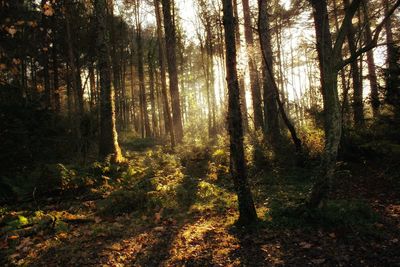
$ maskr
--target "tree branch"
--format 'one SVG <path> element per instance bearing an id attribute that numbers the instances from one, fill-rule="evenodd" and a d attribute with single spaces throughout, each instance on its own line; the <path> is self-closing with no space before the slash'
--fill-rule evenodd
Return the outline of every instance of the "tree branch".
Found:
<path id="1" fill-rule="evenodd" d="M 362 0 L 353 0 L 346 10 L 345 16 L 343 21 L 339 29 L 337 38 L 336 39 L 334 46 L 333 51 L 334 58 L 341 58 L 341 55 L 342 47 L 351 25 L 352 25 L 352 20 L 357 10 L 360 5 Z"/>
<path id="2" fill-rule="evenodd" d="M 341 60 L 337 66 L 336 67 L 337 71 L 341 69 L 355 60 L 364 53 L 378 46 L 378 42 L 379 36 L 384 26 L 384 25 L 389 18 L 400 5 L 400 0 L 397 0 L 395 4 L 393 6 L 387 13 L 384 18 L 378 25 L 375 30 L 374 33 L 372 41 L 367 44 L 363 47 L 358 50 L 358 51 L 348 58 L 344 60 Z"/>

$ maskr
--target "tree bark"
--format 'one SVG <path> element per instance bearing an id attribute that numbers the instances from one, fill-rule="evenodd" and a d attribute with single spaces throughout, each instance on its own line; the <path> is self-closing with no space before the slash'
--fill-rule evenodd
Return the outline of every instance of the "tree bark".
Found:
<path id="1" fill-rule="evenodd" d="M 244 75 L 244 71 L 241 71 L 243 72 L 238 74 L 238 80 L 240 93 L 241 109 L 242 116 L 243 120 L 243 130 L 245 134 L 248 130 L 249 126 L 249 122 L 247 110 L 247 103 L 245 86 Z M 236 49 L 239 50 L 241 46 L 240 41 L 239 17 L 238 12 L 238 5 L 237 0 L 233 0 L 234 10 L 234 17 L 236 18 L 235 31 L 235 37 Z"/>
<path id="2" fill-rule="evenodd" d="M 371 100 L 371 104 L 373 112 L 373 116 L 376 118 L 379 114 L 379 110 L 380 104 L 378 86 L 376 71 L 375 61 L 374 57 L 373 50 L 369 50 L 367 53 L 368 78 L 370 83 L 371 91 L 370 96 Z M 372 43 L 372 35 L 369 17 L 368 6 L 367 2 L 363 0 L 363 12 L 365 23 L 365 38 L 367 43 Z"/>
<path id="3" fill-rule="evenodd" d="M 400 49 L 395 47 L 392 28 L 392 20 L 389 16 L 385 23 L 386 39 L 387 60 L 386 81 L 386 100 L 390 105 L 394 106 L 397 110 L 398 115 L 400 115 L 400 65 L 399 63 L 400 53 Z M 389 10 L 389 0 L 383 0 L 384 7 L 385 11 L 385 15 L 388 16 Z"/>
<path id="4" fill-rule="evenodd" d="M 52 95 L 50 82 L 49 65 L 49 50 L 50 48 L 49 41 L 50 43 L 48 31 L 49 27 L 49 18 L 43 14 L 41 21 L 43 29 L 43 38 L 42 57 L 41 57 L 43 68 L 44 91 L 45 95 L 44 99 L 45 101 L 45 105 L 46 107 L 51 109 L 52 107 Z M 41 2 L 41 6 L 43 9 L 46 2 L 47 1 L 43 0 Z"/>
<path id="5" fill-rule="evenodd" d="M 259 27 L 259 37 L 261 49 L 264 57 L 263 64 L 263 78 L 264 100 L 264 105 L 265 123 L 264 134 L 274 147 L 278 147 L 282 137 L 280 132 L 279 121 L 279 114 L 276 100 L 279 96 L 278 92 L 274 88 L 274 78 L 275 77 L 271 76 L 273 67 L 272 57 L 273 59 L 270 31 L 269 27 L 268 6 L 268 1 L 264 0 L 259 0 L 259 17 L 258 21 Z M 271 73 L 266 69 L 270 67 Z"/>
<path id="6" fill-rule="evenodd" d="M 173 115 L 172 117 L 174 129 L 176 140 L 179 144 L 182 140 L 183 136 L 183 128 L 181 112 L 180 101 L 179 85 L 177 69 L 176 62 L 176 31 L 175 27 L 171 13 L 171 0 L 161 0 L 164 20 L 165 35 L 166 41 L 166 51 L 168 67 L 170 90 L 171 97 L 172 103 L 172 111 Z"/>
<path id="7" fill-rule="evenodd" d="M 363 127 L 365 122 L 363 108 L 364 110 L 363 99 L 363 90 L 361 82 L 360 73 L 360 69 L 356 60 L 350 63 L 353 85 L 353 104 L 354 122 L 356 127 Z M 348 29 L 347 36 L 348 43 L 351 56 L 354 56 L 357 50 L 356 43 L 354 37 L 355 33 L 352 22 L 348 20 L 348 26 L 347 24 Z M 349 0 L 343 0 L 345 8 L 346 10 L 349 5 Z"/>
<path id="8" fill-rule="evenodd" d="M 97 44 L 98 65 L 100 76 L 101 105 L 100 112 L 100 135 L 99 150 L 100 156 L 105 159 L 111 155 L 111 161 L 116 162 L 120 162 L 123 160 L 120 148 L 118 142 L 118 138 L 116 129 L 114 93 L 111 84 L 111 62 L 109 48 L 109 35 L 106 20 L 106 0 L 95 0 L 95 7 L 97 22 L 97 39 L 96 46 Z"/>
<path id="9" fill-rule="evenodd" d="M 77 76 L 78 73 L 76 63 L 76 57 L 74 53 L 74 51 L 71 26 L 69 10 L 68 6 L 66 6 L 66 13 L 65 18 L 67 38 L 68 60 L 69 65 L 70 69 L 71 87 L 72 93 L 74 100 L 73 104 L 74 102 L 75 107 L 74 111 L 81 115 L 83 114 L 83 103 L 81 103 L 79 95 L 80 95 L 79 90 L 79 83 L 78 79 L 80 79 L 81 78 Z"/>
<path id="10" fill-rule="evenodd" d="M 141 27 L 140 23 L 136 17 L 136 36 L 138 64 L 139 87 L 140 93 L 140 103 L 142 123 L 141 127 L 142 131 L 142 138 L 147 137 L 151 137 L 152 133 L 150 127 L 149 116 L 147 108 L 147 103 L 145 83 L 144 73 L 143 52 L 141 32 Z M 138 16 L 138 13 L 135 14 Z"/>
<path id="11" fill-rule="evenodd" d="M 150 48 L 150 50 L 148 53 L 148 69 L 149 77 L 150 99 L 151 111 L 152 131 L 154 136 L 158 136 L 158 127 L 156 113 L 155 92 L 155 88 L 154 69 L 154 65 L 153 52 L 154 48 Z"/>
<path id="12" fill-rule="evenodd" d="M 163 103 L 163 109 L 165 125 L 166 131 L 169 132 L 170 136 L 171 147 L 173 148 L 175 145 L 175 135 L 171 113 L 168 99 L 166 79 L 166 52 L 165 41 L 163 37 L 162 26 L 162 19 L 160 9 L 160 0 L 154 0 L 155 11 L 157 27 L 157 36 L 159 51 L 159 58 L 161 85 L 161 91 Z"/>
<path id="13" fill-rule="evenodd" d="M 325 130 L 325 146 L 323 156 L 321 172 L 316 183 L 314 184 L 308 204 L 313 208 L 320 206 L 328 196 L 330 191 L 336 163 L 337 154 L 341 136 L 342 124 L 337 87 L 337 72 L 335 68 L 335 59 L 329 22 L 326 0 L 310 0 L 313 9 L 313 13 L 317 42 L 317 49 L 320 68 L 320 72 L 323 100 L 324 104 Z"/>
<path id="14" fill-rule="evenodd" d="M 223 20 L 225 32 L 226 58 L 226 64 L 227 74 L 226 78 L 228 86 L 228 126 L 230 138 L 230 170 L 238 197 L 239 211 L 239 216 L 238 223 L 245 225 L 249 225 L 257 220 L 257 216 L 251 192 L 247 180 L 246 166 L 244 157 L 243 138 L 242 120 L 240 106 L 239 87 L 236 66 L 237 66 L 235 40 L 235 22 L 233 14 L 232 0 L 223 0 Z"/>
<path id="15" fill-rule="evenodd" d="M 247 46 L 248 63 L 249 69 L 250 79 L 250 83 L 252 98 L 253 109 L 254 115 L 254 125 L 256 130 L 264 128 L 262 105 L 261 93 L 260 86 L 259 75 L 254 57 L 255 52 L 254 41 L 252 30 L 250 9 L 249 4 L 249 0 L 242 0 L 244 19 L 244 24 L 245 38 Z"/>

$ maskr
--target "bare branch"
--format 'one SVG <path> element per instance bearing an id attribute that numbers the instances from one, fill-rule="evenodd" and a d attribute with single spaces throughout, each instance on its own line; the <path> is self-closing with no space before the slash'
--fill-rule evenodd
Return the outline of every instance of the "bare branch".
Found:
<path id="1" fill-rule="evenodd" d="M 351 25 L 352 25 L 352 20 L 357 10 L 360 5 L 362 0 L 353 0 L 351 4 L 348 7 L 346 11 L 344 19 L 339 29 L 337 38 L 336 39 L 334 46 L 333 51 L 334 58 L 340 58 L 342 47 Z"/>
<path id="2" fill-rule="evenodd" d="M 392 7 L 387 13 L 384 18 L 378 25 L 375 30 L 374 33 L 372 41 L 367 44 L 363 47 L 358 50 L 358 51 L 348 58 L 344 60 L 341 60 L 339 64 L 337 65 L 336 69 L 339 70 L 341 69 L 355 60 L 364 53 L 378 46 L 378 42 L 379 36 L 384 26 L 384 25 L 389 18 L 400 5 L 400 0 L 397 0 L 395 4 Z"/>

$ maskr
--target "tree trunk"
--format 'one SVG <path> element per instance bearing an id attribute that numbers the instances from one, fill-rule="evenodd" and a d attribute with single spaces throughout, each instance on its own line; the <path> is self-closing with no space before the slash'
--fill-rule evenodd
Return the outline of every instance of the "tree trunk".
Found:
<path id="1" fill-rule="evenodd" d="M 104 159 L 111 155 L 111 161 L 116 162 L 120 162 L 123 160 L 120 148 L 118 142 L 118 138 L 116 129 L 115 114 L 115 103 L 113 90 L 111 86 L 111 63 L 109 49 L 109 36 L 106 21 L 106 12 L 107 8 L 106 4 L 106 0 L 95 0 L 95 7 L 97 22 L 97 40 L 96 44 L 97 46 L 98 66 L 100 74 L 101 105 L 100 112 L 100 133 L 99 152 L 101 157 Z"/>
<path id="2" fill-rule="evenodd" d="M 274 147 L 278 147 L 281 140 L 281 136 L 279 124 L 278 109 L 276 100 L 279 98 L 278 92 L 274 88 L 274 78 L 269 74 L 272 74 L 273 65 L 272 58 L 273 58 L 272 51 L 270 31 L 269 26 L 268 5 L 268 1 L 264 0 L 259 0 L 259 36 L 261 48 L 264 57 L 263 64 L 263 69 L 264 103 L 265 125 L 264 131 L 265 135 Z M 270 67 L 271 73 L 266 69 Z"/>
<path id="3" fill-rule="evenodd" d="M 245 85 L 244 76 L 244 72 L 242 69 L 242 73 L 239 73 L 238 78 L 239 88 L 240 92 L 241 110 L 243 121 L 243 130 L 245 134 L 248 131 L 249 125 L 247 109 L 247 103 Z M 235 25 L 235 35 L 236 49 L 239 50 L 241 46 L 240 41 L 240 32 L 238 20 L 239 18 L 238 11 L 238 7 L 237 0 L 233 0 L 234 10 L 234 18 L 235 16 L 237 22 Z"/>
<path id="4" fill-rule="evenodd" d="M 320 206 L 328 196 L 330 191 L 336 163 L 337 154 L 341 136 L 342 124 L 337 86 L 337 81 L 336 60 L 332 44 L 326 0 L 310 0 L 313 7 L 313 14 L 315 26 L 317 42 L 317 49 L 320 68 L 320 72 L 323 100 L 324 104 L 325 128 L 325 145 L 322 163 L 322 171 L 313 187 L 308 205 L 313 208 Z"/>
<path id="5" fill-rule="evenodd" d="M 58 70 L 57 45 L 55 36 L 56 32 L 56 22 L 54 16 L 53 16 L 52 20 L 53 26 L 53 46 L 52 50 L 53 76 L 53 91 L 54 107 L 56 112 L 59 113 L 61 104 L 60 102 L 59 85 L 59 74 Z"/>
<path id="6" fill-rule="evenodd" d="M 154 0 L 155 11 L 157 27 L 157 36 L 159 51 L 159 58 L 161 85 L 161 89 L 163 104 L 163 109 L 165 125 L 166 131 L 169 132 L 170 136 L 171 147 L 175 147 L 175 135 L 171 113 L 168 98 L 166 80 L 166 54 L 165 41 L 163 37 L 162 26 L 162 19 L 160 9 L 160 0 Z"/>
<path id="7" fill-rule="evenodd" d="M 225 32 L 226 58 L 226 64 L 227 74 L 226 78 L 228 86 L 228 126 L 230 138 L 230 170 L 238 197 L 239 211 L 239 217 L 238 222 L 244 225 L 248 225 L 255 222 L 257 220 L 257 216 L 251 192 L 247 180 L 246 166 L 244 157 L 243 138 L 242 120 L 241 115 L 240 104 L 239 87 L 236 68 L 237 64 L 236 58 L 235 35 L 235 21 L 233 15 L 232 0 L 223 0 L 223 20 Z"/>
<path id="8" fill-rule="evenodd" d="M 150 95 L 151 113 L 152 129 L 154 136 L 158 136 L 158 129 L 156 113 L 155 92 L 155 85 L 154 72 L 154 68 L 153 49 L 155 48 L 151 48 L 151 51 L 148 52 L 148 56 L 149 80 Z"/>
<path id="9" fill-rule="evenodd" d="M 172 115 L 175 136 L 178 143 L 182 142 L 183 134 L 183 128 L 181 112 L 180 101 L 179 85 L 177 69 L 176 62 L 176 31 L 175 26 L 173 22 L 173 18 L 171 14 L 171 0 L 162 0 L 162 8 L 163 12 L 165 33 L 166 41 L 166 51 L 168 67 L 169 78 L 171 99 L 172 101 L 172 109 L 173 117 Z"/>
<path id="10" fill-rule="evenodd" d="M 386 102 L 393 106 L 397 109 L 398 116 L 400 114 L 400 65 L 398 62 L 400 55 L 400 51 L 395 45 L 393 37 L 392 26 L 392 19 L 389 17 L 386 21 L 385 25 L 386 37 L 386 44 L 387 53 L 386 88 Z M 389 0 L 383 0 L 384 4 L 385 11 L 385 15 L 387 15 L 389 11 Z"/>
<path id="11" fill-rule="evenodd" d="M 353 85 L 353 102 L 354 122 L 356 127 L 363 127 L 364 125 L 363 98 L 363 90 L 361 82 L 360 73 L 360 69 L 356 60 L 350 63 Z M 347 41 L 348 39 L 349 48 L 351 56 L 354 56 L 357 50 L 356 43 L 354 37 L 355 34 L 352 22 L 350 20 L 348 23 Z M 343 0 L 345 8 L 346 10 L 349 5 L 349 0 Z"/>
<path id="12" fill-rule="evenodd" d="M 46 107 L 51 109 L 52 107 L 52 95 L 50 82 L 49 65 L 49 50 L 50 48 L 49 41 L 50 43 L 48 31 L 49 25 L 49 18 L 43 14 L 42 16 L 43 40 L 42 54 L 43 76 L 44 81 L 45 105 Z M 43 0 L 41 2 L 41 6 L 43 9 L 46 2 L 47 1 Z"/>
<path id="13" fill-rule="evenodd" d="M 72 37 L 71 26 L 69 11 L 68 7 L 66 5 L 66 12 L 65 19 L 66 27 L 67 39 L 68 59 L 68 63 L 70 68 L 71 88 L 72 94 L 74 101 L 75 106 L 74 112 L 76 112 L 81 115 L 84 111 L 80 109 L 83 108 L 80 103 L 79 98 L 79 85 L 77 73 L 76 61 L 76 57 L 74 54 L 74 50 Z"/>
<path id="14" fill-rule="evenodd" d="M 367 50 L 367 56 L 368 76 L 369 80 L 371 89 L 370 97 L 371 99 L 371 104 L 373 112 L 373 116 L 376 118 L 379 114 L 380 101 L 379 98 L 378 84 L 377 79 L 375 62 L 374 57 L 373 50 L 369 50 L 368 52 Z M 372 43 L 372 35 L 370 25 L 368 8 L 368 4 L 364 0 L 363 3 L 363 12 L 365 23 L 365 38 L 367 43 Z"/>
<path id="15" fill-rule="evenodd" d="M 346 74 L 345 69 L 341 69 L 340 72 L 342 88 L 342 107 L 341 111 L 342 119 L 342 126 L 345 130 L 347 125 L 348 127 L 350 121 L 348 117 L 349 105 L 348 97 L 349 87 L 346 81 Z M 333 1 L 333 5 L 334 9 L 333 8 L 334 15 L 335 29 L 337 33 L 339 30 L 338 12 L 336 1 Z M 344 137 L 345 132 L 344 131 L 343 136 Z M 343 142 L 343 138 L 342 139 Z"/>
<path id="16" fill-rule="evenodd" d="M 94 110 L 95 106 L 97 103 L 97 90 L 95 78 L 95 71 L 93 61 L 91 64 L 90 62 L 88 69 L 89 75 L 90 93 L 90 106 L 92 113 Z"/>
<path id="17" fill-rule="evenodd" d="M 147 103 L 145 83 L 144 73 L 143 52 L 141 33 L 141 27 L 140 22 L 137 21 L 136 26 L 136 36 L 138 59 L 138 73 L 139 79 L 140 99 L 141 113 L 142 123 L 141 128 L 142 126 L 142 138 L 146 136 L 147 137 L 151 137 L 152 133 L 150 127 L 149 116 L 147 108 Z M 135 15 L 138 16 L 138 13 Z"/>
<path id="18" fill-rule="evenodd" d="M 249 4 L 249 0 L 242 0 L 243 7 L 244 21 L 245 41 L 246 39 L 247 48 L 248 62 L 250 77 L 250 83 L 252 98 L 253 109 L 254 115 L 254 125 L 256 130 L 264 128 L 263 116 L 261 94 L 259 76 L 254 56 L 256 50 L 254 46 L 254 40 L 252 30 L 250 9 Z"/>

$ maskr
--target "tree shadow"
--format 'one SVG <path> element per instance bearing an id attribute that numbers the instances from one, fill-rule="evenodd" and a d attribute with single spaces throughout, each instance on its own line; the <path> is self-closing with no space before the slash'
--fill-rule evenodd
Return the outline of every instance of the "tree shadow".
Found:
<path id="1" fill-rule="evenodd" d="M 122 264 L 130 266 L 160 266 L 170 258 L 172 245 L 175 239 L 184 226 L 194 222 L 199 218 L 198 214 L 190 214 L 190 208 L 195 203 L 198 183 L 206 174 L 208 161 L 205 157 L 189 159 L 183 172 L 184 175 L 179 185 L 176 186 L 178 207 L 174 210 L 165 209 L 158 215 L 154 214 L 142 215 L 138 212 L 112 218 L 104 218 L 101 222 L 82 226 L 72 229 L 69 237 L 50 237 L 52 244 L 38 252 L 38 256 L 28 263 L 33 266 L 58 266 L 62 265 L 75 266 L 90 265 L 95 266 L 104 264 L 109 265 Z M 203 259 L 204 263 L 210 259 Z"/>
<path id="2" fill-rule="evenodd" d="M 229 231 L 238 241 L 239 245 L 238 249 L 231 253 L 230 257 L 239 259 L 241 263 L 241 266 L 269 266 L 281 263 L 281 248 L 279 244 L 274 239 L 276 236 L 266 231 L 266 229 L 260 225 L 255 225 L 250 228 L 243 228 L 233 224 Z"/>

